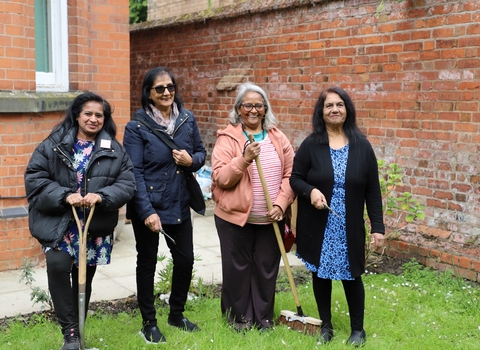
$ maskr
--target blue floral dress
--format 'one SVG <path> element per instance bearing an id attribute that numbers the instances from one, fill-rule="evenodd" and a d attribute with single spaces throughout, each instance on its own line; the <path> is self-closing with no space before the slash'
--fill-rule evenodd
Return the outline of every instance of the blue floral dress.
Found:
<path id="1" fill-rule="evenodd" d="M 87 238 L 87 266 L 105 265 L 110 263 L 111 255 L 113 244 L 113 234 L 103 237 Z M 94 150 L 95 142 L 76 139 L 73 148 L 72 160 L 77 174 L 77 188 L 80 193 L 84 177 L 89 161 Z M 79 244 L 78 238 L 79 234 L 77 225 L 73 216 L 67 228 L 67 232 L 63 237 L 63 239 L 55 249 L 67 252 L 74 260 L 75 265 L 78 266 Z M 84 228 L 84 211 L 80 208 L 76 208 L 79 220 Z M 45 248 L 44 251 L 47 252 L 50 248 Z"/>
<path id="2" fill-rule="evenodd" d="M 344 147 L 337 150 L 330 148 L 330 154 L 334 171 L 334 184 L 330 206 L 330 208 L 338 214 L 338 216 L 329 211 L 319 263 L 319 268 L 310 264 L 306 265 L 307 269 L 316 273 L 319 278 L 335 280 L 353 280 L 351 275 L 347 244 L 345 212 L 345 175 L 349 148 L 349 144 Z"/>

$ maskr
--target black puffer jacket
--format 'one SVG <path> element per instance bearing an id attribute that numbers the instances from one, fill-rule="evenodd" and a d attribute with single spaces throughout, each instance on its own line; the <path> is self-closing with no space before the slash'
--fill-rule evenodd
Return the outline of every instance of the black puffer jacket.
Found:
<path id="1" fill-rule="evenodd" d="M 62 130 L 55 131 L 36 148 L 30 160 L 25 173 L 25 182 L 26 192 L 29 204 L 29 225 L 31 234 L 45 247 L 56 247 L 66 232 L 69 221 L 73 217 L 71 206 L 66 203 L 66 196 L 77 191 L 77 176 L 71 160 L 71 154 L 77 131 L 73 129 L 61 140 Z M 88 165 L 81 194 L 96 193 L 102 197 L 102 202 L 96 205 L 95 211 L 90 226 L 89 233 L 96 236 L 104 236 L 112 234 L 118 220 L 118 209 L 133 197 L 135 189 L 135 182 L 132 163 L 123 146 L 102 130 L 98 134 L 95 141 L 95 148 Z M 101 140 L 110 140 L 110 147 L 101 147 Z M 108 141 L 102 144 L 108 146 Z"/>

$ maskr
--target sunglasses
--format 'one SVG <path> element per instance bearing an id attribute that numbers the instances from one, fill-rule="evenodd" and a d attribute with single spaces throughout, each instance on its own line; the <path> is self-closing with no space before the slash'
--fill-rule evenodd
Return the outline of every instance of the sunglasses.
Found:
<path id="1" fill-rule="evenodd" d="M 153 89 L 159 94 L 163 94 L 166 88 L 169 92 L 174 92 L 176 88 L 176 85 L 174 84 L 169 84 L 166 86 L 160 85 L 150 88 Z"/>

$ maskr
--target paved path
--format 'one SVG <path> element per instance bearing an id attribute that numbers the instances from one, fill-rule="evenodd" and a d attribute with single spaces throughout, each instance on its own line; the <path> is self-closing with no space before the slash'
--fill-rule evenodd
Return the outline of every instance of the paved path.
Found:
<path id="1" fill-rule="evenodd" d="M 110 265 L 98 267 L 93 282 L 91 301 L 112 300 L 127 297 L 136 293 L 135 271 L 136 265 L 136 257 L 135 242 L 131 225 L 126 225 L 115 244 L 112 254 L 112 261 Z M 211 211 L 207 211 L 207 216 L 194 216 L 194 247 L 195 255 L 202 259 L 194 263 L 195 278 L 202 277 L 204 284 L 221 283 L 221 259 L 218 236 L 216 232 L 214 221 Z M 0 318 L 9 317 L 41 310 L 40 305 L 34 304 L 30 299 L 31 290 L 24 283 L 20 283 L 20 270 L 0 272 Z M 34 269 L 34 285 L 48 291 L 46 270 L 43 262 Z M 165 254 L 168 258 L 170 254 L 164 240 L 160 240 L 159 249 L 159 254 Z M 301 265 L 301 261 L 292 254 L 288 253 L 288 258 L 291 266 L 296 265 Z M 158 263 L 157 272 L 166 265 L 168 259 Z"/>

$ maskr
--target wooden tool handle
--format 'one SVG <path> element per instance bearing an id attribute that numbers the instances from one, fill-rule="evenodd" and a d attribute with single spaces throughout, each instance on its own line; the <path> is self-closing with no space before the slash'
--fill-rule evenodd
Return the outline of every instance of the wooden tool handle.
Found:
<path id="1" fill-rule="evenodd" d="M 297 309 L 297 310 L 301 310 L 300 302 L 298 296 L 292 273 L 290 267 L 286 253 L 284 245 L 282 236 L 279 229 L 278 222 L 273 221 L 273 225 L 277 241 L 281 254 L 290 285 L 291 289 Z M 268 210 L 270 211 L 274 208 L 269 194 L 262 167 L 259 157 L 257 156 L 255 159 L 257 169 L 262 185 L 267 204 Z M 254 142 L 254 138 L 252 134 L 248 134 L 250 142 Z"/>
<path id="2" fill-rule="evenodd" d="M 72 208 L 73 214 L 77 225 L 78 231 L 79 250 L 78 265 L 79 273 L 78 277 L 79 289 L 79 293 L 85 292 L 86 278 L 86 263 L 87 265 L 86 256 L 86 241 L 88 234 L 88 230 L 95 208 L 95 204 L 90 208 L 90 212 L 83 230 L 74 205 Z"/>

